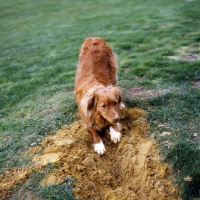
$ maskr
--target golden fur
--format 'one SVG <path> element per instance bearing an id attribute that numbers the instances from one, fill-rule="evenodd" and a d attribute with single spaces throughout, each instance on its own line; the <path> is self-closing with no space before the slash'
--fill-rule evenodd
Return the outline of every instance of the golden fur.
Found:
<path id="1" fill-rule="evenodd" d="M 116 55 L 109 46 L 103 39 L 98 37 L 92 38 L 86 38 L 80 49 L 79 60 L 75 80 L 75 96 L 81 118 L 89 133 L 91 133 L 93 137 L 94 144 L 98 144 L 102 143 L 101 139 L 98 133 L 100 131 L 107 127 L 112 127 L 111 131 L 115 136 L 115 130 L 118 134 L 120 127 L 118 122 L 121 103 L 121 93 L 119 89 L 115 86 L 117 82 L 117 66 Z M 102 154 L 106 151 L 104 150 L 96 150 L 97 153 Z M 120 132 L 119 134 L 119 138 L 112 141 L 116 142 L 120 140 Z M 104 147 L 101 146 L 100 149 Z"/>

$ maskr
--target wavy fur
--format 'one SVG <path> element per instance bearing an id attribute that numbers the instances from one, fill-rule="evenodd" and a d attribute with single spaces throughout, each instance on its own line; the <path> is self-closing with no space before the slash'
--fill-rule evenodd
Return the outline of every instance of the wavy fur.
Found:
<path id="1" fill-rule="evenodd" d="M 103 39 L 98 37 L 92 38 L 86 38 L 80 49 L 79 60 L 75 80 L 75 96 L 81 118 L 87 128 L 88 132 L 92 134 L 94 142 L 96 144 L 102 142 L 98 135 L 97 130 L 102 130 L 106 127 L 111 126 L 115 127 L 117 129 L 116 123 L 119 117 L 120 108 L 122 95 L 118 87 L 116 87 L 117 79 L 117 62 L 115 54 L 107 43 Z"/>

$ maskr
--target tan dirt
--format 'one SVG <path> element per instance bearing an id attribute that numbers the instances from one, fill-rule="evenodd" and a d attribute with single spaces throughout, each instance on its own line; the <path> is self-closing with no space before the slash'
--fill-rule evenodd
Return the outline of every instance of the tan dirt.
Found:
<path id="1" fill-rule="evenodd" d="M 11 189 L 16 185 L 21 182 L 22 182 L 27 179 L 30 172 L 30 170 L 25 168 L 20 168 L 14 167 L 11 169 L 7 169 L 4 174 L 0 174 L 0 199 L 4 199 L 4 198 L 9 196 L 11 193 Z"/>
<path id="2" fill-rule="evenodd" d="M 81 121 L 78 121 L 61 129 L 53 136 L 47 138 L 38 146 L 31 149 L 29 153 L 34 154 L 33 159 L 33 165 L 36 169 L 49 163 L 55 163 L 58 167 L 52 170 L 49 175 L 42 180 L 40 184 L 43 186 L 54 184 L 60 184 L 64 183 L 64 178 L 75 177 L 75 184 L 74 193 L 76 198 L 82 200 L 139 200 L 143 199 L 148 200 L 181 200 L 178 189 L 173 184 L 171 178 L 171 170 L 167 164 L 161 162 L 156 142 L 148 136 L 149 123 L 147 123 L 144 111 L 137 108 L 132 109 L 125 109 L 122 115 L 123 116 L 122 125 L 123 123 L 122 137 L 119 144 L 113 144 L 110 140 L 108 132 L 103 138 L 106 149 L 106 154 L 102 156 L 94 153 L 91 141 L 91 137 L 82 126 Z M 4 176 L 0 181 L 0 190 L 1 184 L 5 184 L 9 183 L 6 178 L 10 176 Z M 11 190 L 8 186 L 7 191 Z"/>

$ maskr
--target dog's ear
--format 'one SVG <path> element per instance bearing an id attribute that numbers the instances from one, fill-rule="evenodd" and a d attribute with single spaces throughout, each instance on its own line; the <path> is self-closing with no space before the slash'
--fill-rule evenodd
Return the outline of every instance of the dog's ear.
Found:
<path id="1" fill-rule="evenodd" d="M 112 92 L 119 104 L 121 103 L 122 99 L 122 94 L 120 90 L 118 90 L 120 89 L 116 87 L 112 87 L 111 92 L 112 90 Z"/>
<path id="2" fill-rule="evenodd" d="M 81 101 L 81 107 L 83 112 L 86 117 L 90 117 L 92 113 L 92 112 L 95 108 L 95 90 L 89 90 L 82 100 Z"/>

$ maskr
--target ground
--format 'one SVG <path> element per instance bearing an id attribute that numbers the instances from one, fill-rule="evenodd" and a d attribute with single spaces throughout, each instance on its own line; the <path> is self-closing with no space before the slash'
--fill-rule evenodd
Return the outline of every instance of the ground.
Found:
<path id="1" fill-rule="evenodd" d="M 32 165 L 28 168 L 21 169 L 17 168 L 8 169 L 6 173 L 0 177 L 0 185 L 1 195 L 10 196 L 10 191 L 16 184 L 27 180 L 32 171 L 36 170 L 40 170 L 49 163 L 54 163 L 57 167 L 51 170 L 50 172 L 40 183 L 41 187 L 54 184 L 63 184 L 64 180 L 72 177 L 75 179 L 74 184 L 74 194 L 77 199 L 114 200 L 135 200 L 139 199 L 156 200 L 176 200 L 181 199 L 178 189 L 173 183 L 170 167 L 165 163 L 163 163 L 156 143 L 148 134 L 149 125 L 146 119 L 147 113 L 137 107 L 132 109 L 125 109 L 122 114 L 122 121 L 123 127 L 121 140 L 119 144 L 113 144 L 110 140 L 108 133 L 103 138 L 106 148 L 106 154 L 102 156 L 94 153 L 90 136 L 82 126 L 81 121 L 77 121 L 70 125 L 66 125 L 64 128 L 59 130 L 55 135 L 48 137 L 38 146 L 36 146 L 29 150 L 28 154 L 33 156 Z M 29 199 L 37 199 L 34 197 L 29 195 Z"/>

